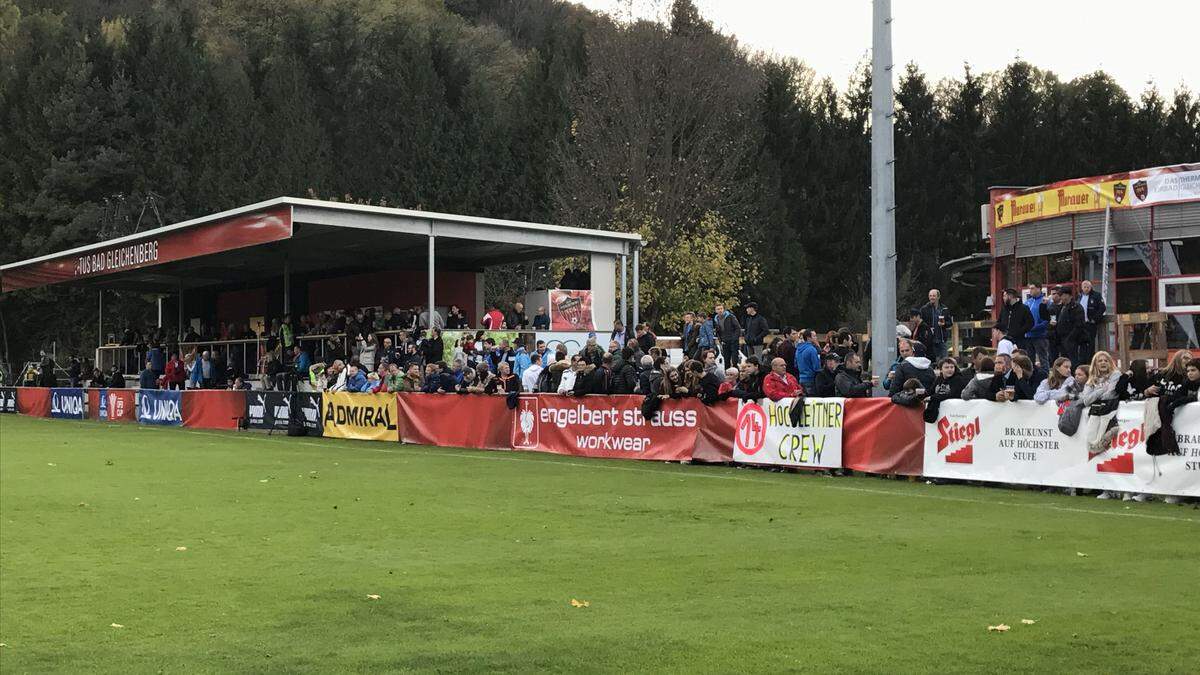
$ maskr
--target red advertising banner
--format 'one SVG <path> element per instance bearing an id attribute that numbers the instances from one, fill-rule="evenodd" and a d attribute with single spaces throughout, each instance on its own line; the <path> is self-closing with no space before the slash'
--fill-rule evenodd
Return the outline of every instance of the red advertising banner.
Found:
<path id="1" fill-rule="evenodd" d="M 579 456 L 670 461 L 691 460 L 696 444 L 703 406 L 695 399 L 666 401 L 653 419 L 648 421 L 641 413 L 642 395 L 574 397 L 530 394 L 521 396 L 513 418 L 511 444 L 514 450 L 538 451 Z"/>
<path id="2" fill-rule="evenodd" d="M 244 417 L 246 412 L 246 399 L 244 391 L 228 390 L 189 390 L 182 393 L 181 411 L 183 426 L 194 428 L 221 429 L 238 429 L 238 419 Z"/>
<path id="3" fill-rule="evenodd" d="M 93 247 L 77 254 L 62 255 L 3 271 L 2 291 L 6 292 L 126 271 L 286 239 L 292 235 L 291 209 L 286 207 L 269 211 L 242 215 L 223 220 L 136 238 L 117 244 Z"/>
<path id="4" fill-rule="evenodd" d="M 402 442 L 436 446 L 499 450 L 509 450 L 511 419 L 514 413 L 506 407 L 505 396 L 407 393 L 397 394 L 399 434 Z"/>
<path id="5" fill-rule="evenodd" d="M 136 390 L 128 389 L 88 389 L 88 414 L 91 419 L 99 419 L 111 421 L 137 422 L 135 405 L 136 395 Z"/>
<path id="6" fill-rule="evenodd" d="M 37 417 L 49 417 L 51 405 L 51 392 L 49 388 L 39 387 L 18 387 L 17 392 L 17 408 L 19 413 Z"/>
<path id="7" fill-rule="evenodd" d="M 567 331 L 590 330 L 595 329 L 592 311 L 592 292 L 588 290 L 549 290 L 551 331 Z"/>
<path id="8" fill-rule="evenodd" d="M 888 398 L 850 398 L 845 400 L 842 434 L 842 461 L 845 468 L 879 474 L 922 475 L 924 458 L 924 424 L 921 410 L 893 404 Z"/>

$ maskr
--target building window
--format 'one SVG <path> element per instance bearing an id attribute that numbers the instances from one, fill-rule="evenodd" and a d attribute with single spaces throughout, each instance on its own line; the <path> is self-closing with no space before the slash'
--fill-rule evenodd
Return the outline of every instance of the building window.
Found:
<path id="1" fill-rule="evenodd" d="M 1103 277 L 1102 268 L 1103 258 L 1103 254 L 1102 250 L 1078 251 L 1079 261 L 1079 280 L 1091 280 L 1098 283 Z"/>
<path id="2" fill-rule="evenodd" d="M 1196 349 L 1200 347 L 1200 314 L 1173 314 L 1168 318 L 1165 329 L 1166 346 L 1168 350 L 1183 349 Z"/>
<path id="3" fill-rule="evenodd" d="M 1073 280 L 1073 260 L 1070 253 L 1062 253 L 1048 256 L 1047 266 L 1048 266 L 1047 282 L 1051 284 L 1070 284 Z"/>
<path id="4" fill-rule="evenodd" d="M 1200 238 L 1192 238 L 1188 239 L 1179 239 L 1162 242 L 1160 261 L 1160 275 L 1169 276 L 1184 274 L 1200 274 Z"/>
<path id="5" fill-rule="evenodd" d="M 1035 284 L 1040 285 L 1044 284 L 1047 280 L 1045 272 L 1046 266 L 1046 256 L 1039 256 L 1021 260 L 1025 273 L 1024 286 Z"/>
<path id="6" fill-rule="evenodd" d="M 1114 252 L 1116 262 L 1116 277 L 1120 279 L 1143 278 L 1152 276 L 1153 262 L 1158 246 L 1157 242 L 1115 247 Z"/>
<path id="7" fill-rule="evenodd" d="M 1153 311 L 1153 281 L 1148 279 L 1129 281 L 1120 281 L 1116 283 L 1116 312 L 1121 314 Z"/>

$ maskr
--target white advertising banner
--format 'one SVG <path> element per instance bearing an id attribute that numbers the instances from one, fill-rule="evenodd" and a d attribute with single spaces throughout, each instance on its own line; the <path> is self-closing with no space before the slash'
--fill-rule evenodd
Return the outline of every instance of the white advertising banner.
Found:
<path id="1" fill-rule="evenodd" d="M 789 398 L 776 402 L 766 399 L 739 402 L 732 456 L 735 462 L 810 468 L 840 468 L 842 464 L 842 429 L 844 417 L 844 398 L 805 398 L 805 426 L 797 427 L 792 425 L 789 414 L 794 400 Z"/>
<path id="2" fill-rule="evenodd" d="M 1184 455 L 1153 457 L 1147 454 L 1143 426 L 1144 402 L 1121 403 L 1117 413 L 1119 432 L 1104 451 L 1091 453 L 1086 442 L 1089 417 L 1085 412 L 1076 435 L 1068 436 L 1058 431 L 1059 405 L 1022 401 L 1005 403 L 953 400 L 941 402 L 937 423 L 925 425 L 924 468 L 925 476 L 1061 487 L 1071 487 L 1160 494 L 1200 496 L 1200 404 L 1187 405 L 1176 416 L 1175 429 Z"/>
<path id="3" fill-rule="evenodd" d="M 1131 176 L 1129 190 L 1131 197 L 1129 203 L 1133 207 L 1190 200 L 1200 199 L 1200 170 L 1160 171 L 1142 178 L 1135 178 Z"/>

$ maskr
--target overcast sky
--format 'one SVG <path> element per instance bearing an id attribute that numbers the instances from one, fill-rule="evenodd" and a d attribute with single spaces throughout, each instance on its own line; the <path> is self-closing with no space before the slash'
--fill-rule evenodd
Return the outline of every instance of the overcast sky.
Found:
<path id="1" fill-rule="evenodd" d="M 914 60 L 932 80 L 961 76 L 964 61 L 977 73 L 999 70 L 1018 56 L 1038 67 L 1053 70 L 1063 81 L 1103 68 L 1136 98 L 1151 80 L 1165 97 L 1183 83 L 1195 94 L 1200 88 L 1200 0 L 1143 0 L 1139 2 L 1100 0 L 893 0 L 893 56 L 898 65 Z M 872 3 L 868 0 L 695 0 L 703 15 L 725 33 L 732 33 L 748 48 L 802 59 L 821 76 L 831 76 L 843 90 L 859 60 L 870 53 Z M 575 0 L 586 6 L 622 18 L 665 17 L 669 0 Z"/>

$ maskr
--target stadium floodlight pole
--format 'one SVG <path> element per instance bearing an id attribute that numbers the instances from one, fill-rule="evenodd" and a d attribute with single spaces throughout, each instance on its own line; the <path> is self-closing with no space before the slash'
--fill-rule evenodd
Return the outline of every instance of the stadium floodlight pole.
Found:
<path id="1" fill-rule="evenodd" d="M 290 314 L 290 261 L 285 253 L 283 264 L 283 314 L 286 315 Z"/>
<path id="2" fill-rule="evenodd" d="M 163 327 L 163 296 L 158 294 L 157 299 L 157 327 Z"/>
<path id="3" fill-rule="evenodd" d="M 881 384 L 895 356 L 896 281 L 894 164 L 893 131 L 894 102 L 892 79 L 891 0 L 873 0 L 872 97 L 871 128 L 871 338 L 872 374 L 879 377 Z"/>
<path id="4" fill-rule="evenodd" d="M 431 231 L 428 240 L 428 270 L 427 327 L 430 333 L 435 326 L 434 318 L 435 288 L 435 238 Z M 419 327 L 419 315 L 417 318 Z"/>
<path id="5" fill-rule="evenodd" d="M 632 289 L 633 293 L 632 304 L 632 322 L 635 327 L 640 323 L 640 242 L 634 244 L 633 251 L 633 270 Z"/>
<path id="6" fill-rule="evenodd" d="M 620 319 L 628 332 L 627 281 L 627 255 L 623 254 L 620 256 L 621 268 L 621 290 Z"/>

